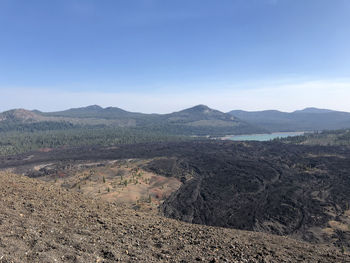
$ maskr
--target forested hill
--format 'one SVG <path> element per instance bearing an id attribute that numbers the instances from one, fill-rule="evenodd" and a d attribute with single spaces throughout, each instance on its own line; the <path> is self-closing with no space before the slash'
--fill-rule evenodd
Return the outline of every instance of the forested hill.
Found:
<path id="1" fill-rule="evenodd" d="M 37 150 L 50 148 L 90 145 L 102 145 L 107 146 L 119 144 L 124 144 L 148 142 L 193 140 L 203 136 L 218 136 L 230 134 L 255 133 L 266 131 L 225 113 L 215 110 L 203 105 L 199 105 L 192 108 L 168 114 L 149 114 L 135 113 L 112 107 L 104 108 L 95 105 L 87 107 L 71 109 L 66 111 L 47 113 L 22 109 L 17 109 L 0 113 L 0 155 L 8 155 Z"/>
<path id="2" fill-rule="evenodd" d="M 139 130 L 145 129 L 173 135 L 217 136 L 233 134 L 246 134 L 263 133 L 279 131 L 301 131 L 332 130 L 350 128 L 350 113 L 324 109 L 308 108 L 290 113 L 273 110 L 252 112 L 237 110 L 226 113 L 201 105 L 168 114 L 147 114 L 135 112 L 131 112 L 115 107 L 111 107 L 103 108 L 97 105 L 93 105 L 85 107 L 76 108 L 55 112 L 42 112 L 37 110 L 31 111 L 23 109 L 16 109 L 0 113 L 0 131 L 25 131 L 48 130 L 94 127 L 110 127 L 135 128 Z"/>
<path id="3" fill-rule="evenodd" d="M 70 109 L 58 112 L 50 112 L 30 111 L 22 109 L 11 110 L 0 114 L 0 131 L 25 130 L 53 130 L 49 127 L 58 127 L 64 129 L 68 126 L 80 127 L 118 127 L 154 130 L 165 134 L 178 135 L 220 135 L 250 133 L 266 132 L 266 130 L 250 124 L 226 113 L 221 112 L 210 108 L 204 105 L 200 105 L 187 109 L 181 111 L 168 114 L 148 114 L 129 112 L 119 108 L 113 107 L 103 108 L 96 105 L 86 107 Z"/>
<path id="4" fill-rule="evenodd" d="M 124 110 L 116 107 L 111 107 L 103 108 L 97 105 L 93 105 L 79 108 L 74 108 L 62 111 L 54 112 L 42 112 L 36 111 L 40 114 L 45 116 L 58 117 L 81 118 L 91 118 L 112 119 L 126 117 L 132 118 L 143 117 L 147 117 L 147 114 L 138 113 L 130 112 Z"/>
<path id="5" fill-rule="evenodd" d="M 346 112 L 327 110 L 329 109 L 305 108 L 307 109 L 292 112 L 292 113 L 283 112 L 275 110 L 259 111 L 245 111 L 237 110 L 231 111 L 228 113 L 242 120 L 265 129 L 271 132 L 292 131 L 304 131 L 327 130 L 332 130 L 350 128 L 350 113 Z"/>
<path id="6" fill-rule="evenodd" d="M 333 146 L 350 146 L 350 130 L 348 129 L 343 129 L 341 130 L 337 130 L 325 131 L 313 133 L 307 133 L 303 135 L 299 136 L 289 137 L 285 138 L 275 139 L 275 141 L 278 141 L 286 143 L 306 145 L 310 145 Z"/>

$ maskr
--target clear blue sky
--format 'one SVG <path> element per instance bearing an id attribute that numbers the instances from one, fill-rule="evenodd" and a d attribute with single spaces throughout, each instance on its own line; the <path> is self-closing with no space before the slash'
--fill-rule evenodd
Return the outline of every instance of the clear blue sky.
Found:
<path id="1" fill-rule="evenodd" d="M 343 91 L 333 95 L 335 99 L 349 94 L 343 94 L 348 86 L 350 75 L 350 1 L 344 0 L 157 0 L 0 0 L 0 90 L 3 95 L 0 99 L 0 110 L 12 107 L 27 107 L 51 110 L 86 105 L 93 102 L 105 106 L 112 105 L 140 111 L 171 111 L 191 104 L 202 103 L 224 110 L 240 108 L 252 109 L 261 108 L 278 108 L 285 110 L 306 106 L 334 107 L 339 104 L 326 103 L 323 99 L 310 101 L 311 105 L 298 104 L 296 98 L 277 105 L 278 98 L 271 93 L 271 102 L 258 104 L 260 89 L 274 89 L 282 94 L 284 89 L 297 86 L 299 90 L 307 83 L 321 83 L 323 97 L 330 99 L 326 84 L 333 90 L 335 86 Z M 238 101 L 235 97 L 243 98 L 244 94 L 251 96 L 253 103 Z M 60 102 L 55 100 L 58 95 L 68 99 Z M 182 98 L 178 95 L 193 96 L 192 100 Z M 160 105 L 166 98 L 173 101 Z M 232 106 L 227 98 L 232 95 Z M 43 100 L 37 98 L 37 94 L 42 94 Z M 214 92 L 217 96 L 211 103 Z M 223 94 L 221 100 L 217 93 Z M 196 100 L 195 93 L 200 95 Z"/>

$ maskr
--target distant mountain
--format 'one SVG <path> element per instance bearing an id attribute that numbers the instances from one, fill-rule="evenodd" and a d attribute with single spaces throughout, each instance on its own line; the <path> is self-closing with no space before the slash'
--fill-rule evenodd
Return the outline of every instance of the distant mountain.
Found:
<path id="1" fill-rule="evenodd" d="M 326 109 L 306 108 L 307 109 L 296 111 L 289 113 L 274 110 L 262 111 L 253 111 L 251 112 L 247 111 L 235 110 L 228 113 L 236 117 L 242 120 L 265 129 L 271 132 L 282 131 L 303 131 L 326 130 L 341 129 L 350 127 L 350 113 L 330 110 Z"/>
<path id="2" fill-rule="evenodd" d="M 0 113 L 0 122 L 22 123 L 30 123 L 44 121 L 46 120 L 46 118 L 36 112 L 31 111 L 23 109 L 14 109 L 12 110 L 6 111 L 2 113 Z"/>
<path id="3" fill-rule="evenodd" d="M 200 105 L 180 111 L 165 115 L 166 119 L 169 123 L 175 123 L 179 124 L 179 123 L 193 126 L 212 125 L 216 125 L 220 123 L 224 126 L 230 126 L 235 125 L 240 123 L 241 121 L 230 115 L 210 108 L 204 105 Z"/>
<path id="4" fill-rule="evenodd" d="M 16 125 L 22 125 L 20 130 L 27 129 L 32 129 L 30 125 L 35 124 L 36 129 L 40 127 L 45 130 L 47 126 L 54 127 L 61 127 L 102 126 L 117 127 L 144 128 L 168 134 L 185 135 L 211 135 L 216 136 L 232 134 L 244 134 L 261 133 L 281 131 L 298 131 L 331 130 L 337 129 L 350 128 L 350 113 L 330 110 L 326 109 L 308 108 L 290 113 L 275 110 L 255 111 L 251 112 L 247 111 L 237 110 L 226 113 L 210 108 L 205 105 L 199 105 L 186 109 L 168 114 L 147 114 L 127 111 L 116 107 L 110 107 L 104 108 L 97 105 L 93 105 L 85 107 L 76 108 L 55 112 L 42 112 L 37 110 L 31 111 L 23 109 L 16 109 L 0 113 L 0 130 L 9 130 L 16 129 Z M 45 126 L 39 124 L 45 122 Z"/>
<path id="5" fill-rule="evenodd" d="M 229 114 L 212 109 L 204 105 L 198 105 L 194 107 L 168 114 L 147 114 L 131 112 L 115 107 L 111 107 L 103 108 L 97 105 L 93 105 L 85 107 L 68 109 L 69 110 L 54 112 L 46 112 L 22 110 L 13 110 L 0 114 L 0 124 L 4 125 L 9 123 L 9 121 L 19 124 L 29 123 L 52 122 L 54 127 L 66 127 L 63 123 L 81 126 L 107 126 L 120 127 L 145 128 L 152 131 L 178 135 L 210 135 L 217 136 L 231 134 L 253 133 L 266 132 L 266 130 L 241 120 Z M 17 127 L 12 126 L 5 129 L 14 129 Z M 26 130 L 31 128 L 26 126 Z"/>
<path id="6" fill-rule="evenodd" d="M 78 108 L 74 108 L 62 111 L 54 112 L 42 113 L 43 115 L 48 116 L 64 117 L 75 118 L 91 118 L 112 119 L 124 117 L 130 117 L 141 116 L 145 114 L 137 113 L 132 113 L 116 107 L 111 107 L 103 108 L 97 105 L 92 105 L 90 106 Z"/>
<path id="7" fill-rule="evenodd" d="M 183 131 L 188 130 L 184 133 L 188 133 L 194 135 L 227 134 L 238 134 L 249 133 L 266 132 L 266 130 L 241 120 L 229 114 L 221 112 L 204 105 L 197 105 L 197 106 L 180 111 L 169 114 L 161 115 L 159 119 L 162 119 L 161 125 L 165 125 L 171 128 L 181 130 Z"/>
<path id="8" fill-rule="evenodd" d="M 179 114 L 197 114 L 218 115 L 218 114 L 220 115 L 223 113 L 217 110 L 212 109 L 205 105 L 201 104 L 198 105 L 190 108 L 188 108 L 180 111 L 176 113 Z"/>
<path id="9" fill-rule="evenodd" d="M 304 108 L 306 109 L 294 111 L 294 113 L 327 113 L 334 112 L 333 110 L 325 109 L 320 109 L 312 107 L 308 107 L 310 108 Z"/>

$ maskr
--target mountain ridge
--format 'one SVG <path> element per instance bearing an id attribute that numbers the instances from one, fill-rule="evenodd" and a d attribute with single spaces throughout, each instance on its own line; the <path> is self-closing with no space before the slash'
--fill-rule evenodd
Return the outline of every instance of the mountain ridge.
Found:
<path id="1" fill-rule="evenodd" d="M 346 112 L 310 107 L 292 112 L 284 112 L 276 110 L 251 111 L 235 110 L 226 113 L 209 107 L 202 104 L 200 104 L 192 107 L 166 114 L 149 114 L 136 112 L 132 112 L 116 107 L 102 107 L 98 105 L 90 105 L 85 107 L 73 108 L 67 110 L 52 112 L 42 112 L 38 110 L 14 109 L 0 113 L 0 125 L 8 123 L 12 125 L 17 124 L 26 124 L 46 122 L 56 123 L 56 126 L 62 123 L 69 123 L 73 125 L 93 126 L 95 125 L 115 127 L 158 129 L 168 133 L 174 133 L 184 135 L 210 135 L 247 134 L 277 132 L 302 131 L 312 131 L 342 129 L 350 127 L 350 113 Z"/>
<path id="2" fill-rule="evenodd" d="M 297 110 L 292 113 L 316 113 L 314 114 L 320 113 L 324 113 L 337 112 L 334 110 L 326 109 L 322 109 L 314 107 L 309 107 L 305 108 L 301 110 Z"/>
<path id="3" fill-rule="evenodd" d="M 130 128 L 150 129 L 170 134 L 183 135 L 218 135 L 267 132 L 264 129 L 257 127 L 239 119 L 231 115 L 208 107 L 204 105 L 199 105 L 179 111 L 167 114 L 150 114 L 131 112 L 115 107 L 109 107 L 103 108 L 97 105 L 85 106 L 87 107 L 73 108 L 67 110 L 55 112 L 43 112 L 36 110 L 32 111 L 24 110 L 12 110 L 15 112 L 21 111 L 26 113 L 19 117 L 15 114 L 10 115 L 5 113 L 0 113 L 0 125 L 5 124 L 13 120 L 20 124 L 47 122 L 59 123 L 66 122 L 75 125 L 92 126 L 94 125 Z"/>
<path id="4" fill-rule="evenodd" d="M 20 108 L 16 109 L 14 109 L 6 111 L 0 113 L 0 121 L 21 122 L 27 123 L 32 122 L 41 121 L 45 120 L 45 117 L 38 113 L 38 111 L 32 111 Z"/>
<path id="5" fill-rule="evenodd" d="M 271 132 L 308 131 L 331 130 L 350 128 L 350 113 L 341 111 L 314 108 L 310 107 L 292 112 L 283 112 L 275 110 L 259 111 L 249 111 L 235 110 L 228 112 L 230 114 L 239 118 L 240 119 L 249 123 L 265 129 Z"/>

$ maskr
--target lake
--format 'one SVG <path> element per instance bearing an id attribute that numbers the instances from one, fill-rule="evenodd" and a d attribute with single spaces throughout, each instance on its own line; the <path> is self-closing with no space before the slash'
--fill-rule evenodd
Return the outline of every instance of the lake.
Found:
<path id="1" fill-rule="evenodd" d="M 277 133 L 265 134 L 255 134 L 239 135 L 225 136 L 224 139 L 227 139 L 235 141 L 268 141 L 272 140 L 276 138 L 285 138 L 291 136 L 295 136 L 304 135 L 305 132 L 275 132 Z"/>

